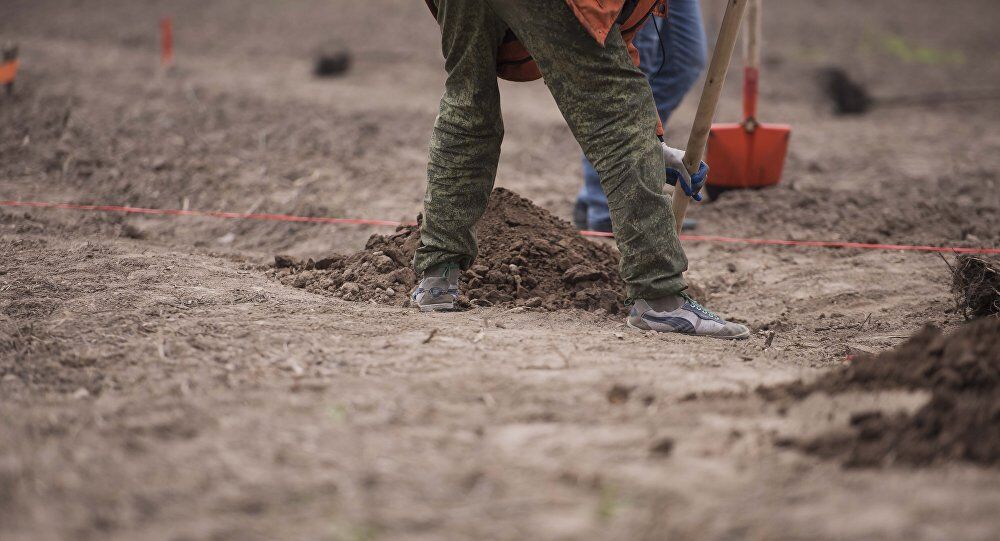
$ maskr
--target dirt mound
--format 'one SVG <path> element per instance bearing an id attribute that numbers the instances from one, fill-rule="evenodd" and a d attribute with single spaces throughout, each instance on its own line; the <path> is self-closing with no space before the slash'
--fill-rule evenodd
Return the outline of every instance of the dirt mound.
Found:
<path id="1" fill-rule="evenodd" d="M 477 228 L 480 255 L 472 267 L 464 273 L 462 289 L 466 296 L 461 303 L 482 306 L 525 306 L 549 309 L 579 308 L 592 311 L 602 309 L 612 314 L 620 311 L 624 300 L 624 291 L 618 272 L 618 254 L 612 246 L 591 241 L 579 235 L 571 225 L 509 190 L 497 187 L 492 194 L 486 211 Z M 336 255 L 316 261 L 299 262 L 283 256 L 277 256 L 272 275 L 286 284 L 354 301 L 371 301 L 404 305 L 417 279 L 411 267 L 412 258 L 419 243 L 419 227 L 404 226 L 391 235 L 372 235 L 363 250 L 348 256 Z"/>
<path id="2" fill-rule="evenodd" d="M 866 412 L 852 417 L 850 432 L 832 434 L 793 444 L 808 452 L 829 457 L 846 457 L 845 464 L 851 466 L 874 466 L 894 462 L 917 465 L 957 459 L 990 465 L 1000 465 L 1000 319 L 988 318 L 970 322 L 949 335 L 929 326 L 895 350 L 876 356 L 857 358 L 846 368 L 807 385 L 800 383 L 763 391 L 769 397 L 790 396 L 800 398 L 817 391 L 835 393 L 851 390 L 877 390 L 900 389 L 925 390 L 932 392 L 931 400 L 911 416 L 902 414 L 887 416 L 879 412 Z"/>
<path id="3" fill-rule="evenodd" d="M 1000 314 L 1000 259 L 969 256 L 958 257 L 957 265 L 953 270 L 953 290 L 957 297 L 958 307 L 967 318 L 983 317 Z"/>

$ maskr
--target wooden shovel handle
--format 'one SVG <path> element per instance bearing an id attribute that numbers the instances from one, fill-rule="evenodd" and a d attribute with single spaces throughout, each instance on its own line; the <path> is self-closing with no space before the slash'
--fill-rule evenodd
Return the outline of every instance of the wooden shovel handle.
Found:
<path id="1" fill-rule="evenodd" d="M 761 21 L 760 12 L 762 0 L 750 0 L 747 7 L 745 25 L 743 34 L 744 42 L 743 117 L 744 126 L 750 133 L 758 126 L 757 118 L 757 112 L 759 89 L 759 77 L 761 41 Z"/>
<path id="2" fill-rule="evenodd" d="M 727 0 L 727 6 L 711 62 L 708 69 L 705 84 L 686 149 L 683 162 L 689 173 L 693 174 L 697 172 L 704 157 L 711 126 L 732 56 L 746 6 L 750 0 Z M 678 233 L 681 228 L 690 198 L 677 185 L 672 202 L 672 208 Z"/>
<path id="3" fill-rule="evenodd" d="M 746 26 L 744 30 L 744 49 L 745 59 L 744 63 L 745 67 L 754 68 L 760 68 L 761 20 L 761 6 L 762 0 L 749 0 L 746 10 Z"/>

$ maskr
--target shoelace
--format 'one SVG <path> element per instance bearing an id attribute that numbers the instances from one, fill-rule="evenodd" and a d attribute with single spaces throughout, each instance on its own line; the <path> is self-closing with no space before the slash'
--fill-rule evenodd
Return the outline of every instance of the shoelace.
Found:
<path id="1" fill-rule="evenodd" d="M 681 295 L 693 308 L 706 314 L 713 318 L 721 319 L 718 315 L 703 306 L 687 294 L 682 292 Z"/>
<path id="2" fill-rule="evenodd" d="M 460 266 L 456 263 L 444 263 L 440 276 L 434 276 L 434 278 L 438 278 L 447 279 L 448 275 L 451 270 L 460 270 Z M 448 279 L 448 286 L 444 291 L 451 294 L 453 297 L 457 298 L 457 294 L 458 288 L 450 283 Z M 418 286 L 411 296 L 413 300 L 416 300 L 416 296 L 420 293 L 429 292 L 418 284 Z M 430 293 L 435 296 L 440 295 L 441 290 L 439 288 L 430 288 Z M 425 275 L 423 279 L 431 278 L 432 276 Z M 437 289 L 439 292 L 435 292 L 434 289 Z"/>

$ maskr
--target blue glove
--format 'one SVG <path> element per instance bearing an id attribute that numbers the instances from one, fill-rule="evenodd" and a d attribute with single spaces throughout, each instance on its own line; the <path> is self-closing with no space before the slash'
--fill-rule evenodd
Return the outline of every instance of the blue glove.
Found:
<path id="1" fill-rule="evenodd" d="M 699 169 L 695 174 L 690 176 L 690 185 L 677 169 L 669 168 L 666 171 L 666 183 L 675 186 L 680 179 L 682 191 L 696 201 L 702 201 L 702 197 L 700 191 L 704 186 L 706 182 L 709 169 L 708 164 L 703 161 L 700 164 Z"/>
<path id="2" fill-rule="evenodd" d="M 666 183 L 675 187 L 680 180 L 680 185 L 685 194 L 696 201 L 701 201 L 702 197 L 699 193 L 706 181 L 708 172 L 708 165 L 702 161 L 696 174 L 692 176 L 688 173 L 683 163 L 684 151 L 670 147 L 664 143 L 661 144 L 664 160 L 666 167 Z"/>

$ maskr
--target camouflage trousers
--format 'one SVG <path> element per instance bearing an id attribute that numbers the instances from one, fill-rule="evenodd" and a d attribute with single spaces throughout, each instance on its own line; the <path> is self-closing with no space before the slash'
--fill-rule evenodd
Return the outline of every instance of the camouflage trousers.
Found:
<path id="1" fill-rule="evenodd" d="M 418 274 L 443 263 L 456 263 L 465 270 L 477 256 L 475 226 L 485 210 L 494 183 L 504 130 L 496 71 L 496 51 L 508 27 L 513 31 L 533 56 L 561 112 L 588 159 L 595 166 L 608 199 L 615 236 L 621 255 L 620 271 L 630 298 L 655 298 L 678 293 L 686 288 L 682 274 L 688 267 L 673 221 L 669 198 L 662 193 L 665 177 L 665 167 L 656 131 L 657 113 L 649 84 L 643 73 L 633 65 L 617 26 L 611 31 L 603 48 L 586 31 L 563 0 L 436 0 L 447 78 L 431 140 L 420 246 L 413 261 Z"/>

